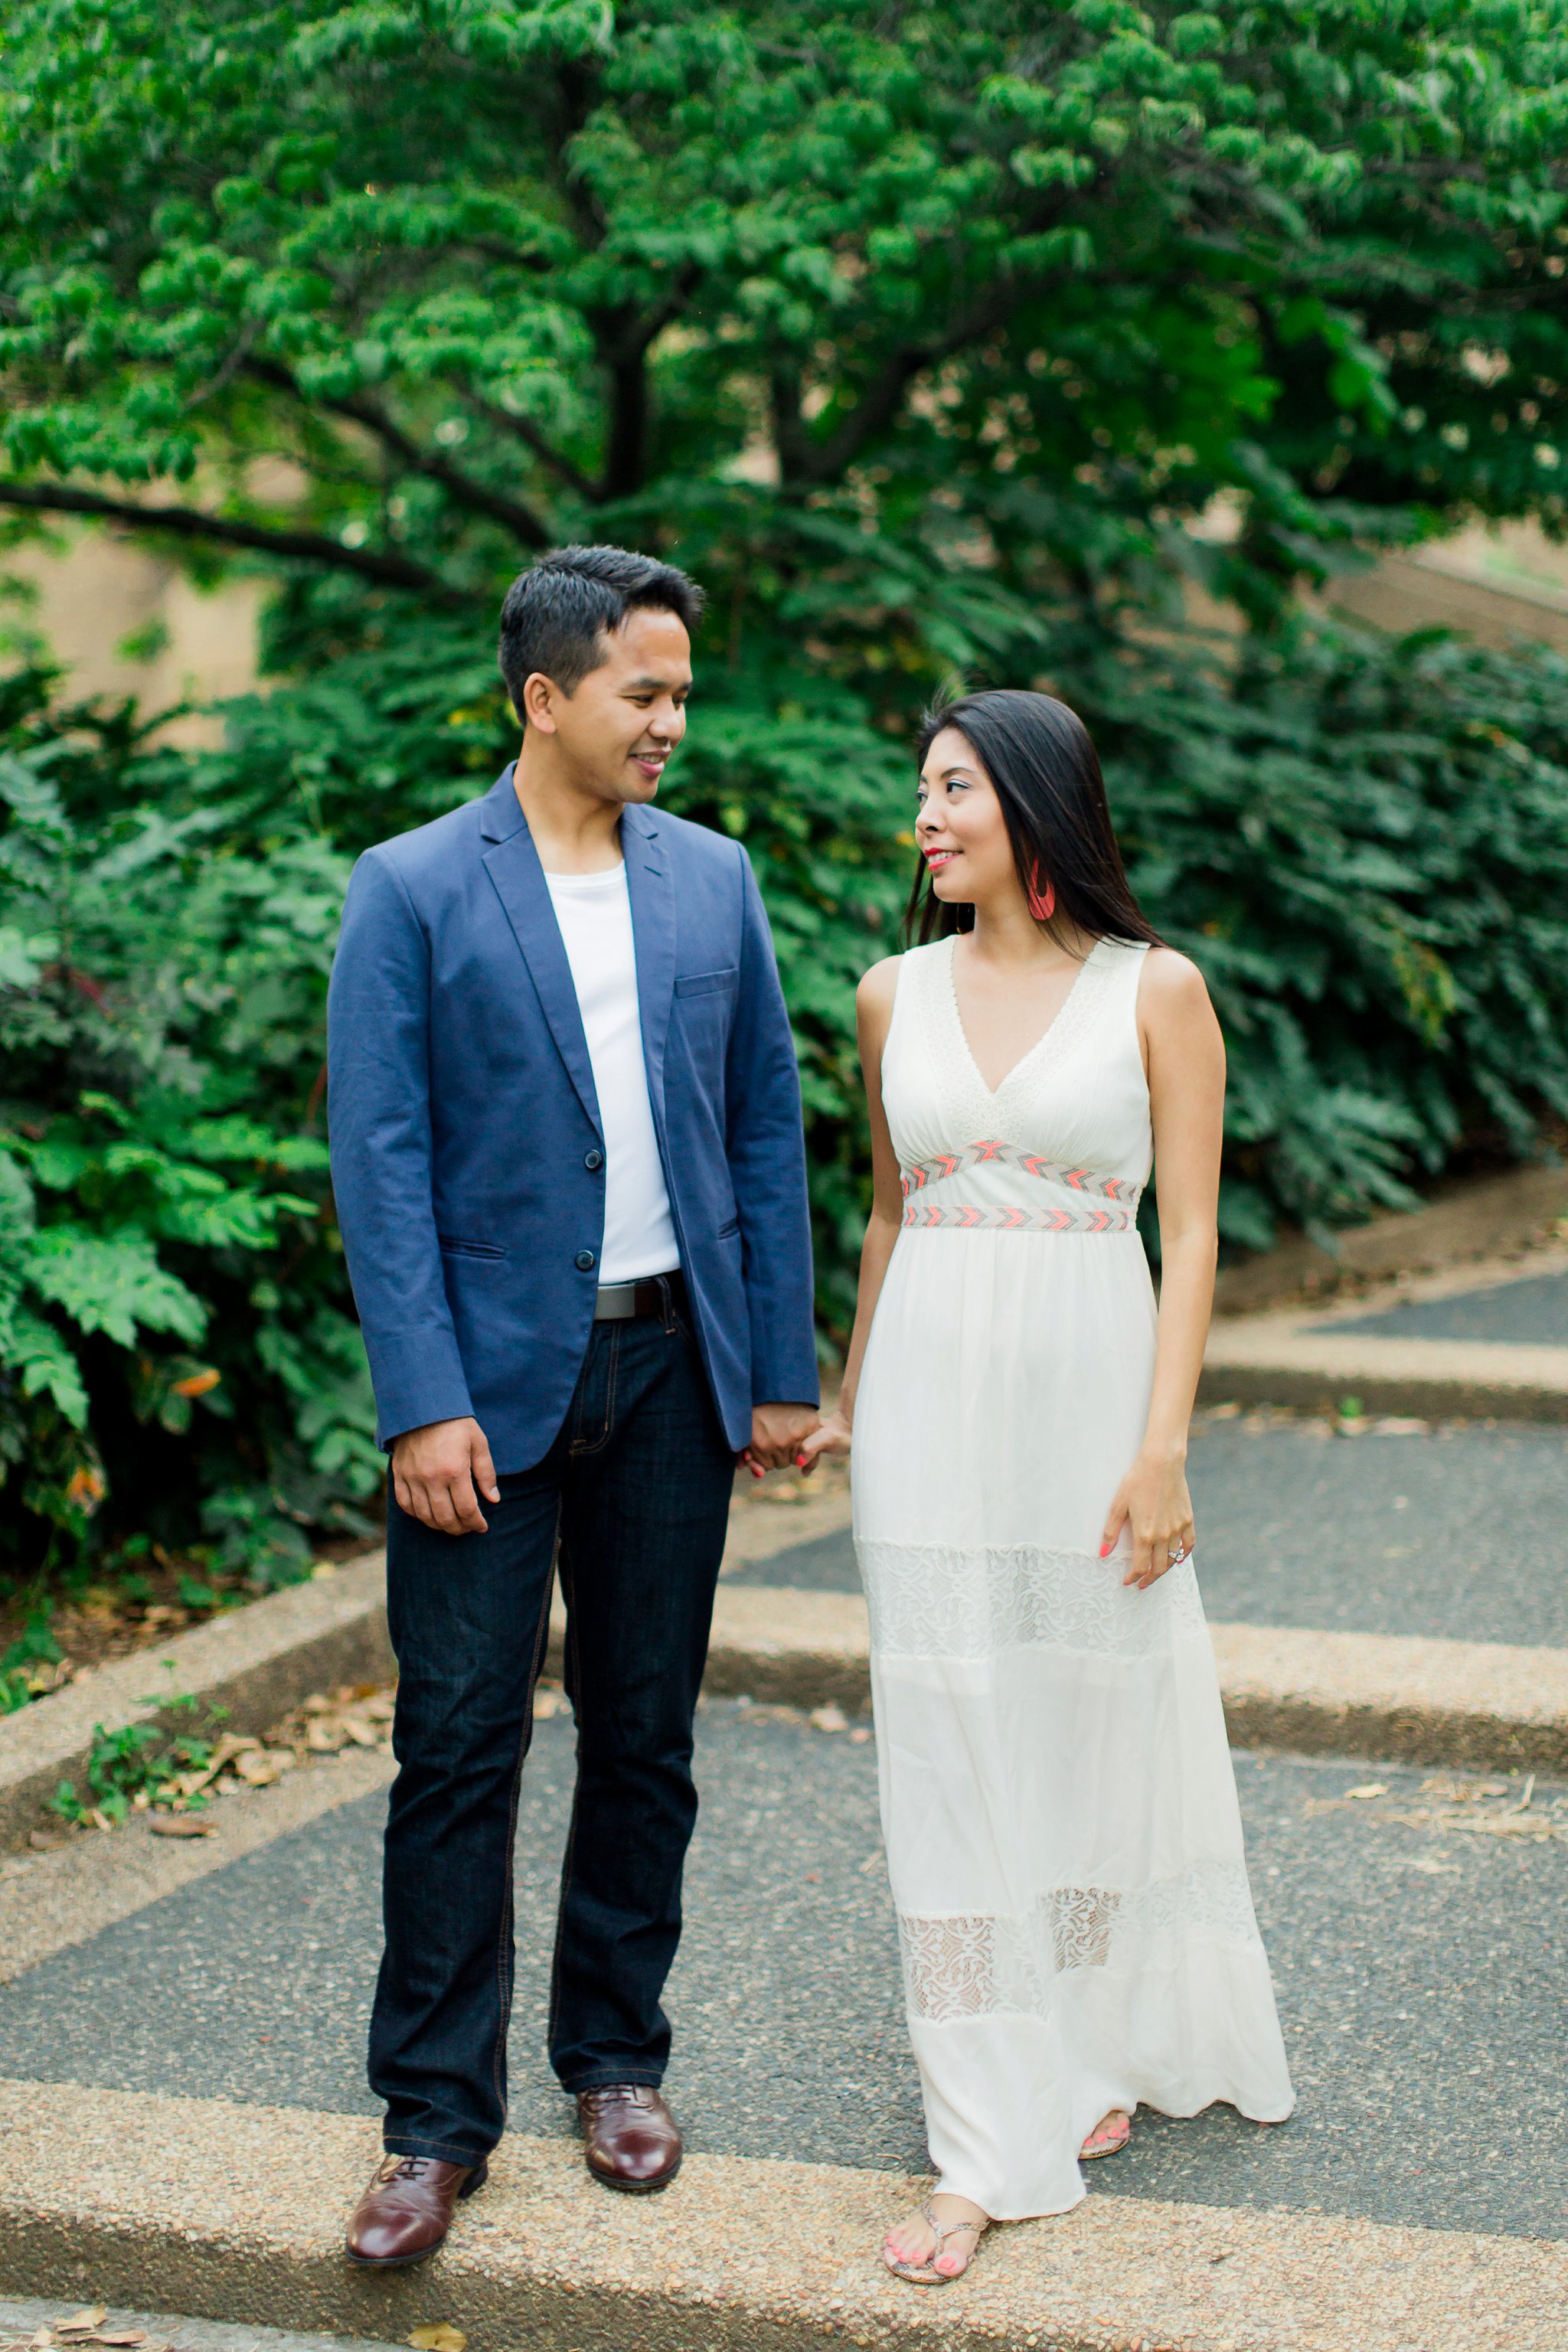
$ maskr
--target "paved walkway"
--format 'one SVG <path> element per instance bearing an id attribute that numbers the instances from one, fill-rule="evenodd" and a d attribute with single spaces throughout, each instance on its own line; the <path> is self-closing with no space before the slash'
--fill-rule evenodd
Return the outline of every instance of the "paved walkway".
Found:
<path id="1" fill-rule="evenodd" d="M 1091 2175 L 1097 2193 L 1331 2212 L 1444 2228 L 1568 2239 L 1568 2160 L 1562 2144 L 1562 2022 L 1568 1989 L 1568 1789 L 1533 1790 L 1541 1842 L 1494 1828 L 1523 1789 L 1358 1764 L 1257 1757 L 1237 1759 L 1252 1866 L 1302 2105 L 1288 2127 L 1265 2132 L 1222 2110 L 1184 2125 L 1150 2117 L 1128 2156 Z M 679 2041 L 671 2087 L 696 2148 L 715 2154 L 918 2170 L 922 2143 L 877 1827 L 874 1746 L 767 1711 L 723 1703 L 704 1707 L 700 1750 L 704 1807 L 689 1879 L 689 1931 L 669 1997 Z M 32 1969 L 0 1997 L 0 2075 L 365 2115 L 367 2158 L 374 2142 L 362 2052 L 377 1948 L 378 1795 L 343 1805 Z M 570 2117 L 537 2048 L 571 1763 L 571 1726 L 562 1717 L 541 1727 L 520 1825 L 520 1977 L 512 2043 L 515 2128 L 564 2135 Z"/>
<path id="2" fill-rule="evenodd" d="M 1554 1272 L 1421 1300 L 1408 1300 L 1365 1315 L 1308 1327 L 1370 1336 L 1477 1341 L 1520 1345 L 1568 1346 L 1568 1273 Z"/>

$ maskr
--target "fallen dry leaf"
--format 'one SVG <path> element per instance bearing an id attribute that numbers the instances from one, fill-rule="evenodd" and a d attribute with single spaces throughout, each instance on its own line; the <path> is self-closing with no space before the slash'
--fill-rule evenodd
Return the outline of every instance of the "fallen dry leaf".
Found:
<path id="1" fill-rule="evenodd" d="M 847 1718 L 841 1707 L 830 1703 L 812 1710 L 809 1719 L 815 1727 L 825 1732 L 835 1733 L 848 1729 Z"/>
<path id="2" fill-rule="evenodd" d="M 160 1815 L 151 1823 L 151 1832 L 155 1836 L 184 1839 L 208 1837 L 217 1834 L 216 1825 L 200 1816 L 180 1815 Z"/>
<path id="3" fill-rule="evenodd" d="M 145 2330 L 135 2328 L 109 2330 L 101 2327 L 93 2339 L 99 2345 L 108 2347 L 145 2347 L 148 2341 Z"/>
<path id="4" fill-rule="evenodd" d="M 533 1703 L 533 1713 L 537 1720 L 545 1721 L 552 1719 L 561 1710 L 564 1703 L 563 1696 L 559 1692 L 536 1689 Z"/>
<path id="5" fill-rule="evenodd" d="M 108 2318 L 107 2306 L 82 2307 L 65 2320 L 56 2324 L 56 2335 L 77 2330 L 90 2332 L 96 2329 Z"/>
<path id="6" fill-rule="evenodd" d="M 262 1787 L 270 1785 L 281 1777 L 283 1767 L 279 1759 L 259 1750 L 246 1752 L 236 1759 L 235 1769 L 240 1779 L 252 1787 Z"/>
<path id="7" fill-rule="evenodd" d="M 380 1734 L 374 1725 L 353 1717 L 342 1718 L 342 1727 L 348 1739 L 354 1744 L 363 1748 L 373 1748 L 379 1744 Z"/>
<path id="8" fill-rule="evenodd" d="M 463 2331 L 447 2323 L 438 2323 L 419 2327 L 413 2332 L 406 2341 L 416 2352 L 466 2352 L 467 2337 Z"/>
<path id="9" fill-rule="evenodd" d="M 1386 1785 L 1378 1783 L 1360 1785 L 1345 1792 L 1348 1799 L 1353 1801 L 1369 1801 L 1385 1796 L 1388 1792 Z"/>
<path id="10" fill-rule="evenodd" d="M 1551 1822 L 1538 1816 L 1524 1816 L 1517 1813 L 1497 1814 L 1478 1813 L 1436 1816 L 1438 1827 L 1458 1829 L 1472 1834 L 1521 1837 L 1549 1841 L 1556 1834 Z"/>

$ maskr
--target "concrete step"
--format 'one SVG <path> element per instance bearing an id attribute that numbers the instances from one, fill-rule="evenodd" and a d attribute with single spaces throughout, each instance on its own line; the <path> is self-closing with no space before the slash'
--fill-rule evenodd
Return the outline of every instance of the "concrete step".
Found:
<path id="1" fill-rule="evenodd" d="M 827 2345 L 999 2352 L 1560 2352 L 1568 2261 L 1559 2246 L 1450 2230 L 1425 2231 L 1305 2213 L 1285 2215 L 1096 2195 L 1060 2222 L 997 2229 L 964 2281 L 928 2294 L 889 2278 L 873 2250 L 920 2184 L 843 2167 L 689 2157 L 678 2180 L 657 2199 L 612 2198 L 588 2182 L 572 2147 L 518 2135 L 504 2141 L 489 2186 L 463 2209 L 444 2252 L 413 2273 L 366 2276 L 341 2258 L 340 2222 L 368 2172 L 366 2128 L 330 2114 L 3 2083 L 0 2091 L 6 2162 L 0 2182 L 0 2270 L 32 2294 L 103 2298 L 241 2321 L 397 2343 L 433 2322 L 457 2326 L 475 2352 L 803 2352 Z"/>
<path id="2" fill-rule="evenodd" d="M 1326 1309 L 1320 1305 L 1217 1318 L 1211 1329 L 1199 1393 L 1205 1402 L 1232 1400 L 1335 1411 L 1353 1396 L 1366 1413 L 1568 1422 L 1568 1255 L 1555 1250 L 1405 1282 Z M 1561 1341 L 1540 1336 L 1561 1328 Z"/>

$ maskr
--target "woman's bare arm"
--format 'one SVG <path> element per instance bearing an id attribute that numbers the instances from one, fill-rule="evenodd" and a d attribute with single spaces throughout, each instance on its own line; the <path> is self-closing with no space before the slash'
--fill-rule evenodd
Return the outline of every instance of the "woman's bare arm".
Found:
<path id="1" fill-rule="evenodd" d="M 1223 1039 L 1202 976 L 1192 963 L 1169 950 L 1153 950 L 1147 958 L 1137 1004 L 1150 1092 L 1161 1244 L 1162 1284 L 1152 1391 L 1142 1447 L 1118 1493 L 1106 1524 L 1102 1552 L 1110 1551 L 1125 1524 L 1131 1527 L 1132 1558 L 1125 1581 L 1145 1588 L 1167 1570 L 1172 1550 L 1194 1546 L 1194 1525 L 1185 1474 L 1188 1426 L 1196 1393 L 1210 1317 L 1217 1253 L 1217 1205 L 1226 1075 Z"/>
<path id="2" fill-rule="evenodd" d="M 874 1313 L 901 1222 L 903 1202 L 900 1177 L 882 1101 L 880 1074 L 897 982 L 899 960 L 892 957 L 873 967 L 864 975 L 857 992 L 858 1039 L 871 1132 L 874 1199 L 862 1245 L 855 1321 L 837 1404 L 803 1445 L 800 1462 L 807 1475 L 822 1454 L 847 1454 L 856 1393 Z"/>

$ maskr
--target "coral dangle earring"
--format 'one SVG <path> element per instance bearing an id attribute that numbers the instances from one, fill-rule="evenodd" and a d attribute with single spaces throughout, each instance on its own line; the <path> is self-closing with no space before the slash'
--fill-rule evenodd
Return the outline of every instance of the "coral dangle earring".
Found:
<path id="1" fill-rule="evenodd" d="M 1048 921 L 1056 908 L 1056 895 L 1053 884 L 1047 878 L 1043 894 L 1041 893 L 1039 867 L 1037 862 L 1032 871 L 1028 898 L 1029 911 L 1037 921 Z"/>

